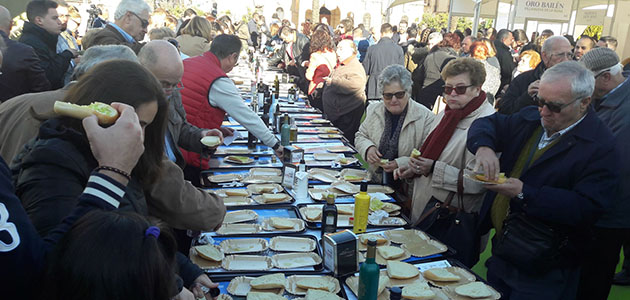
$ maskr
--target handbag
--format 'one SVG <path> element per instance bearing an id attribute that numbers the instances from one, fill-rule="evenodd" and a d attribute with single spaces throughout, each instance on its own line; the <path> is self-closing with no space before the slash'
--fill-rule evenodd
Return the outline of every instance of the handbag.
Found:
<path id="1" fill-rule="evenodd" d="M 480 239 L 477 233 L 477 229 L 479 214 L 465 211 L 463 197 L 463 169 L 459 170 L 457 187 L 458 207 L 451 206 L 455 193 L 451 192 L 443 202 L 432 196 L 425 209 L 425 212 L 413 226 L 431 235 L 456 251 L 454 257 L 463 263 L 468 267 L 474 266 L 478 260 L 479 256 L 479 243 Z"/>
<path id="2" fill-rule="evenodd" d="M 533 275 L 543 274 L 554 268 L 560 267 L 569 263 L 576 256 L 572 255 L 576 253 L 569 242 L 569 236 L 563 232 L 549 226 L 541 221 L 527 216 L 523 213 L 510 213 L 505 220 L 502 234 L 496 236 L 493 240 L 493 254 L 502 259 L 516 266 L 518 269 Z"/>

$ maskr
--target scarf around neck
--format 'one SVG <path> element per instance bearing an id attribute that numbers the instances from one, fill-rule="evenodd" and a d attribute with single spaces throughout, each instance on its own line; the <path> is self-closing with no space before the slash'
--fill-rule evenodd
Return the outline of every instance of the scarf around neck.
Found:
<path id="1" fill-rule="evenodd" d="M 398 118 L 398 122 L 396 124 L 392 124 L 393 115 L 385 108 L 385 122 L 384 126 L 383 133 L 380 140 L 378 150 L 382 154 L 384 159 L 392 160 L 398 157 L 398 144 L 399 138 L 406 115 L 409 107 L 409 102 L 401 113 Z M 392 135 L 392 126 L 396 126 L 394 130 Z"/>

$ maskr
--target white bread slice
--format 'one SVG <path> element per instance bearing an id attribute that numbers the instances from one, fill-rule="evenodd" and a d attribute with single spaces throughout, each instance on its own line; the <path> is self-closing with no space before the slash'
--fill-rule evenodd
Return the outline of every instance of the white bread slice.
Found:
<path id="1" fill-rule="evenodd" d="M 417 267 L 408 263 L 396 261 L 387 261 L 387 272 L 389 277 L 395 279 L 407 279 L 412 278 L 419 275 L 419 271 Z"/>
<path id="2" fill-rule="evenodd" d="M 263 193 L 262 196 L 264 200 L 265 203 L 271 203 L 278 202 L 282 201 L 286 199 L 286 195 L 281 193 L 277 194 L 275 194 Z"/>
<path id="3" fill-rule="evenodd" d="M 423 275 L 426 279 L 431 280 L 445 282 L 450 282 L 459 281 L 461 278 L 457 275 L 450 272 L 445 269 L 441 268 L 433 268 L 435 269 L 430 269 L 423 272 Z"/>
<path id="4" fill-rule="evenodd" d="M 213 245 L 202 245 L 200 246 L 196 246 L 194 247 L 198 255 L 199 256 L 206 260 L 215 261 L 219 262 L 223 260 L 224 256 L 224 254 L 220 249 Z"/>
<path id="5" fill-rule="evenodd" d="M 404 250 L 399 247 L 391 246 L 379 246 L 381 247 L 377 247 L 377 252 L 386 260 L 388 260 L 395 259 L 404 255 Z"/>
<path id="6" fill-rule="evenodd" d="M 322 210 L 321 209 L 313 208 L 307 208 L 305 211 L 305 218 L 311 221 L 319 220 L 320 219 L 322 214 Z"/>
<path id="7" fill-rule="evenodd" d="M 256 193 L 269 193 L 274 191 L 275 187 L 272 185 L 256 185 L 255 188 Z"/>
<path id="8" fill-rule="evenodd" d="M 377 295 L 379 295 L 384 291 L 386 287 L 389 283 L 389 277 L 385 275 L 379 275 L 379 282 L 377 291 Z"/>
<path id="9" fill-rule="evenodd" d="M 277 274 L 273 274 L 261 276 L 254 279 L 250 282 L 250 286 L 256 289 L 269 289 L 284 288 L 286 285 L 286 279 L 284 274 L 280 273 L 275 273 Z"/>
<path id="10" fill-rule="evenodd" d="M 241 196 L 248 197 L 249 195 L 249 194 L 246 189 L 226 189 L 224 191 L 227 196 Z"/>
<path id="11" fill-rule="evenodd" d="M 337 209 L 339 214 L 346 215 L 353 215 L 354 213 L 354 206 L 352 205 L 337 205 Z"/>
<path id="12" fill-rule="evenodd" d="M 478 282 L 473 282 L 459 286 L 455 288 L 455 293 L 461 296 L 473 298 L 484 298 L 489 297 L 493 294 L 483 282 L 476 281 Z"/>
<path id="13" fill-rule="evenodd" d="M 418 300 L 422 300 L 433 299 L 436 295 L 430 288 L 426 282 L 417 282 L 410 285 L 405 286 L 402 290 L 402 297 L 408 299 Z"/>
<path id="14" fill-rule="evenodd" d="M 309 289 L 306 294 L 305 300 L 341 300 L 343 299 L 334 294 L 333 293 L 317 289 Z"/>
<path id="15" fill-rule="evenodd" d="M 274 293 L 264 292 L 249 292 L 246 299 L 249 300 L 286 300 L 286 298 L 282 296 L 280 296 Z"/>
<path id="16" fill-rule="evenodd" d="M 295 224 L 295 223 L 285 218 L 273 217 L 271 219 L 271 225 L 276 228 L 279 229 L 289 229 L 294 228 Z"/>
<path id="17" fill-rule="evenodd" d="M 360 235 L 359 239 L 362 244 L 367 245 L 369 238 L 374 237 L 378 246 L 386 244 L 388 240 L 383 236 L 379 234 L 362 234 L 364 235 Z"/>
<path id="18" fill-rule="evenodd" d="M 332 291 L 334 288 L 334 284 L 324 277 L 314 277 L 312 278 L 305 278 L 297 281 L 296 284 L 297 287 L 308 290 L 313 289 L 315 289 L 327 291 Z"/>

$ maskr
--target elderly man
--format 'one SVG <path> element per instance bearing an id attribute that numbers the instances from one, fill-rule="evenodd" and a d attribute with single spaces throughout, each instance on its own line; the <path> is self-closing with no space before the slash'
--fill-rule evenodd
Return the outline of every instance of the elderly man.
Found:
<path id="1" fill-rule="evenodd" d="M 611 209 L 604 213 L 596 223 L 594 229 L 595 245 L 584 264 L 581 274 L 580 291 L 577 299 L 606 299 L 609 293 L 622 244 L 630 235 L 630 158 L 625 154 L 618 162 L 621 168 L 621 180 L 615 195 L 611 200 L 612 204 Z M 617 147 L 620 153 L 630 149 L 630 99 L 630 81 L 624 76 L 618 55 L 610 48 L 596 48 L 582 56 L 581 62 L 594 73 L 595 83 L 595 89 L 593 93 L 593 106 L 598 116 L 611 130 L 613 134 L 617 139 Z"/>
<path id="2" fill-rule="evenodd" d="M 380 99 L 382 95 L 382 91 L 379 91 L 377 83 L 380 72 L 388 66 L 394 64 L 404 65 L 404 54 L 402 48 L 392 40 L 393 32 L 392 26 L 388 23 L 386 23 L 381 26 L 380 33 L 380 38 L 377 43 L 369 47 L 362 63 L 366 74 L 368 76 L 366 92 L 367 94 L 367 99 Z"/>
<path id="3" fill-rule="evenodd" d="M 561 36 L 552 36 L 547 39 L 542 46 L 541 61 L 535 69 L 523 73 L 516 77 L 512 82 L 498 104 L 500 113 L 507 114 L 515 113 L 524 107 L 537 104 L 533 100 L 533 96 L 538 92 L 539 80 L 547 68 L 548 69 L 559 63 L 572 59 L 571 45 L 567 39 Z"/>
<path id="4" fill-rule="evenodd" d="M 462 45 L 461 50 L 460 56 L 463 57 L 469 57 L 470 55 L 470 48 L 473 42 L 477 41 L 476 40 L 474 37 L 470 36 L 466 36 L 463 40 L 461 44 Z"/>
<path id="5" fill-rule="evenodd" d="M 606 125 L 597 116 L 591 105 L 595 81 L 591 72 L 576 62 L 565 62 L 548 69 L 542 76 L 537 97 L 538 108 L 529 106 L 512 115 L 495 114 L 475 121 L 468 132 L 467 149 L 477 156 L 475 170 L 484 174 L 489 181 L 497 180 L 499 170 L 509 176 L 505 183 L 487 185 L 488 192 L 480 214 L 484 224 L 480 229 L 483 234 L 493 225 L 497 232 L 493 240 L 492 256 L 488 261 L 488 281 L 508 299 L 575 299 L 577 294 L 581 261 L 591 244 L 591 228 L 599 216 L 610 208 L 619 180 L 619 154 L 616 149 L 614 137 Z M 502 153 L 499 160 L 496 153 Z"/>
<path id="6" fill-rule="evenodd" d="M 9 39 L 9 35 L 12 27 L 12 21 L 10 12 L 4 7 L 0 5 L 0 37 L 4 41 L 6 48 L 2 50 L 4 58 L 4 63 L 1 70 L 0 79 L 0 102 L 25 93 L 46 91 L 50 89 L 50 83 L 46 77 L 46 73 L 39 63 L 39 59 L 33 48 L 22 43 Z"/>
<path id="7" fill-rule="evenodd" d="M 574 50 L 574 60 L 579 61 L 582 57 L 583 55 L 587 53 L 591 50 L 596 47 L 596 41 L 592 38 L 588 36 L 582 36 L 576 43 Z"/>
<path id="8" fill-rule="evenodd" d="M 218 36 L 214 39 L 210 50 L 199 56 L 184 60 L 184 71 L 182 82 L 185 87 L 181 92 L 183 102 L 187 115 L 187 119 L 191 124 L 205 128 L 220 128 L 227 113 L 266 145 L 273 148 L 279 156 L 283 152 L 279 141 L 263 122 L 259 116 L 246 105 L 233 81 L 229 79 L 227 75 L 237 63 L 242 44 L 237 36 L 224 34 Z M 186 151 L 183 151 L 190 172 L 188 178 L 198 180 L 199 174 L 199 169 L 208 169 L 207 160 L 200 160 L 199 154 Z M 225 135 L 232 135 L 231 130 L 221 129 Z"/>
<path id="9" fill-rule="evenodd" d="M 506 85 L 510 84 L 512 79 L 513 71 L 516 65 L 512 56 L 511 51 L 511 47 L 514 42 L 514 38 L 512 33 L 507 29 L 502 29 L 497 33 L 497 37 L 494 41 L 494 45 L 496 49 L 496 56 L 499 62 L 501 71 L 501 79 L 500 90 Z M 491 91 L 492 95 L 498 91 Z"/>
<path id="10" fill-rule="evenodd" d="M 114 16 L 114 22 L 108 23 L 106 27 L 94 34 L 89 45 L 84 45 L 86 49 L 94 45 L 101 45 L 116 44 L 125 45 L 131 47 L 137 54 L 145 43 L 141 43 L 147 31 L 151 10 L 148 4 L 142 0 L 122 0 L 117 7 Z"/>
<path id="11" fill-rule="evenodd" d="M 72 59 L 78 56 L 78 52 L 73 49 L 66 49 L 59 53 L 56 52 L 56 48 L 61 29 L 61 23 L 56 9 L 59 5 L 55 2 L 50 0 L 34 0 L 28 3 L 26 12 L 29 21 L 25 22 L 23 32 L 19 41 L 32 47 L 39 58 L 39 65 L 45 70 L 46 76 L 53 89 L 57 89 L 64 86 L 64 75 L 68 69 Z"/>

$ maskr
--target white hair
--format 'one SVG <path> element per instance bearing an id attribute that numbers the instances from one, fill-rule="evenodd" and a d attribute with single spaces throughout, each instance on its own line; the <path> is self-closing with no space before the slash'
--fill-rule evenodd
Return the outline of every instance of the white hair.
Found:
<path id="1" fill-rule="evenodd" d="M 410 72 L 403 66 L 398 64 L 394 64 L 385 68 L 379 75 L 377 85 L 378 85 L 378 89 L 382 91 L 386 85 L 388 85 L 394 82 L 398 82 L 405 91 L 410 95 L 412 90 L 412 81 Z"/>
<path id="2" fill-rule="evenodd" d="M 131 12 L 136 14 L 140 14 L 145 11 L 152 12 L 151 8 L 145 1 L 141 0 L 121 0 L 117 7 L 114 16 L 114 20 L 118 20 L 122 19 L 127 12 Z"/>
<path id="3" fill-rule="evenodd" d="M 589 97 L 593 94 L 595 84 L 595 80 L 592 72 L 586 68 L 581 63 L 574 61 L 566 61 L 553 66 L 544 72 L 541 78 L 541 82 L 554 82 L 561 79 L 566 79 L 570 80 L 571 88 L 571 92 L 573 99 L 581 99 Z"/>
<path id="4" fill-rule="evenodd" d="M 93 46 L 87 49 L 81 58 L 80 62 L 74 70 L 73 79 L 77 79 L 87 72 L 96 65 L 106 61 L 118 59 L 137 62 L 139 61 L 135 53 L 129 47 L 122 45 L 96 45 L 98 46 Z"/>
<path id="5" fill-rule="evenodd" d="M 541 50 L 541 52 L 543 52 L 550 56 L 554 43 L 555 44 L 561 41 L 561 40 L 565 42 L 570 46 L 570 42 L 565 37 L 561 36 L 552 36 L 548 38 L 547 38 L 543 44 Z"/>

